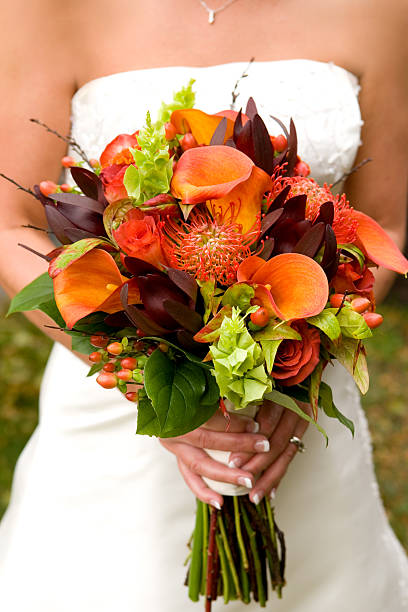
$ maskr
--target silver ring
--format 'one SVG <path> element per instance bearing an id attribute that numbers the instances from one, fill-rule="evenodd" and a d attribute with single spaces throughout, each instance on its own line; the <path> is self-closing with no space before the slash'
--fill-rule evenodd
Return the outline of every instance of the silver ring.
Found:
<path id="1" fill-rule="evenodd" d="M 298 452 L 302 452 L 301 453 L 305 452 L 305 446 L 301 439 L 296 436 L 292 436 L 289 441 L 289 443 L 292 443 L 296 445 Z"/>

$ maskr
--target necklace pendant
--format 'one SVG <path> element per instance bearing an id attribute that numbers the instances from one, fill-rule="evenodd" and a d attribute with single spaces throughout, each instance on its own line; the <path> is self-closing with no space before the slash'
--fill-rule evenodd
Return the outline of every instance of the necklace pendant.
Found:
<path id="1" fill-rule="evenodd" d="M 214 10 L 210 10 L 209 13 L 209 18 L 208 20 L 209 24 L 213 24 L 215 20 L 215 12 Z"/>

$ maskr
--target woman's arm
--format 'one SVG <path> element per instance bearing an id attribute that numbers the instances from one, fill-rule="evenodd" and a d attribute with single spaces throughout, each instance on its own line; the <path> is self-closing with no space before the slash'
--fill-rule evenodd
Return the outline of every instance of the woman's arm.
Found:
<path id="1" fill-rule="evenodd" d="M 63 134 L 69 133 L 70 98 L 74 90 L 73 59 L 69 49 L 69 33 L 61 19 L 62 11 L 58 9 L 57 3 L 45 2 L 24 2 L 17 0 L 2 7 L 2 35 L 0 39 L 0 55 L 5 58 L 0 83 L 0 124 L 2 128 L 0 156 L 0 171 L 28 188 L 46 178 L 57 181 L 61 170 L 59 162 L 67 147 L 64 143 L 29 121 L 30 117 L 39 118 Z M 46 269 L 46 262 L 21 248 L 17 243 L 24 243 L 44 254 L 55 247 L 45 233 L 21 227 L 28 224 L 46 228 L 47 224 L 41 203 L 0 178 L 0 284 L 11 297 Z M 51 322 L 43 313 L 35 312 L 27 314 L 33 322 L 52 338 L 70 347 L 70 339 L 59 332 L 45 329 L 43 324 Z"/>
<path id="2" fill-rule="evenodd" d="M 373 217 L 389 234 L 402 250 L 405 241 L 408 175 L 408 48 L 407 40 L 408 16 L 408 5 L 405 0 L 376 0 L 372 5 L 372 10 L 364 15 L 365 30 L 359 33 L 363 66 L 363 71 L 360 81 L 361 85 L 360 104 L 364 124 L 362 131 L 362 145 L 359 150 L 356 164 L 368 157 L 373 160 L 347 180 L 345 189 L 350 202 L 355 208 L 364 212 Z M 377 273 L 375 292 L 378 301 L 384 298 L 391 286 L 395 276 L 392 272 L 381 268 Z"/>

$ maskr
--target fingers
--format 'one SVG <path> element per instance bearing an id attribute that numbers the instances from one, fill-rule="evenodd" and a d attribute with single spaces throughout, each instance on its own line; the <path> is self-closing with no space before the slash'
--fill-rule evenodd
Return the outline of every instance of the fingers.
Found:
<path id="1" fill-rule="evenodd" d="M 288 410 L 284 410 L 279 422 L 270 439 L 270 451 L 261 457 L 257 455 L 252 457 L 247 463 L 243 465 L 243 469 L 251 471 L 254 474 L 259 474 L 269 467 L 281 454 L 286 448 L 291 437 L 293 436 L 298 423 L 302 419 L 293 412 Z"/>
<path id="2" fill-rule="evenodd" d="M 254 477 L 250 472 L 240 469 L 232 469 L 213 459 L 203 450 L 184 443 L 166 440 L 161 440 L 162 445 L 176 455 L 179 461 L 182 461 L 185 466 L 194 474 L 222 482 L 226 482 L 231 484 L 244 486 L 251 488 L 254 483 Z"/>
<path id="3" fill-rule="evenodd" d="M 297 446 L 293 443 L 288 443 L 287 441 L 286 447 L 279 456 L 261 476 L 257 481 L 254 487 L 250 493 L 250 499 L 257 505 L 265 495 L 269 495 L 273 489 L 276 489 L 280 481 L 286 472 L 291 462 L 298 452 Z M 300 418 L 292 435 L 296 436 L 301 439 L 309 424 L 303 419 Z"/>
<path id="4" fill-rule="evenodd" d="M 208 487 L 202 479 L 201 477 L 194 473 L 180 460 L 178 460 L 178 467 L 187 485 L 198 499 L 199 499 L 203 502 L 211 505 L 218 509 L 220 509 L 223 503 L 223 497 Z"/>
<path id="5" fill-rule="evenodd" d="M 265 436 L 260 434 L 242 433 L 217 432 L 201 427 L 182 436 L 172 438 L 177 441 L 181 441 L 196 447 L 201 448 L 228 451 L 236 451 L 240 450 L 245 452 L 254 453 L 264 453 L 269 451 L 270 447 L 269 442 Z"/>
<path id="6" fill-rule="evenodd" d="M 202 426 L 203 428 L 221 432 L 238 433 L 242 433 L 246 432 L 251 433 L 257 433 L 259 430 L 259 424 L 253 419 L 246 416 L 233 413 L 229 413 L 230 418 L 229 423 L 221 410 L 217 410 L 215 414 Z"/>
<path id="7" fill-rule="evenodd" d="M 264 434 L 269 439 L 276 428 L 284 411 L 284 408 L 275 403 L 265 399 L 263 404 L 260 408 L 256 417 L 256 421 L 259 425 L 259 433 Z M 236 467 L 241 467 L 249 461 L 251 457 L 251 455 L 240 452 L 241 453 L 231 453 L 229 460 L 229 465 Z"/>

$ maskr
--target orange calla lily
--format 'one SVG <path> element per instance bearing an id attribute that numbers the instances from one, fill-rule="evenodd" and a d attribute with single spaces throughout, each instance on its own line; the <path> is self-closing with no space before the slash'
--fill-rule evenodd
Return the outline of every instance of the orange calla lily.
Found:
<path id="1" fill-rule="evenodd" d="M 187 150 L 181 157 L 177 165 L 171 184 L 172 195 L 182 200 L 183 205 L 194 205 L 201 202 L 210 201 L 209 208 L 222 214 L 231 208 L 231 203 L 235 203 L 234 216 L 234 221 L 241 224 L 244 232 L 250 230 L 256 221 L 256 216 L 260 212 L 263 194 L 272 187 L 272 181 L 268 174 L 255 166 L 251 159 L 238 150 L 230 147 L 220 145 L 208 147 L 199 147 Z"/>
<path id="2" fill-rule="evenodd" d="M 354 209 L 352 213 L 353 218 L 358 222 L 357 236 L 362 245 L 364 250 L 371 261 L 378 265 L 402 274 L 408 274 L 408 261 L 401 252 L 393 241 L 377 222 L 367 215 Z"/>
<path id="3" fill-rule="evenodd" d="M 240 281 L 249 281 L 253 283 L 265 286 L 272 296 L 271 305 L 281 319 L 288 320 L 305 318 L 319 314 L 324 308 L 327 302 L 329 289 L 326 275 L 317 262 L 307 256 L 295 253 L 288 253 L 275 256 L 267 262 L 256 256 L 249 257 L 238 269 L 238 277 Z"/>
<path id="4" fill-rule="evenodd" d="M 224 116 L 210 115 L 205 113 L 197 109 L 181 109 L 173 112 L 171 116 L 170 120 L 176 129 L 178 134 L 183 134 L 190 131 L 199 145 L 204 144 L 209 145 L 212 137 L 216 129 Z M 233 120 L 227 117 L 227 127 L 224 142 L 228 139 L 232 138 L 234 126 Z"/>
<path id="5" fill-rule="evenodd" d="M 128 279 L 122 276 L 112 256 L 104 250 L 94 249 L 86 254 L 57 275 L 53 281 L 56 304 L 69 330 L 73 327 L 77 321 L 94 312 L 101 311 L 112 313 L 123 309 L 120 299 L 120 288 Z M 129 299 L 131 303 L 140 303 L 140 296 L 136 286 L 132 283 Z"/>

